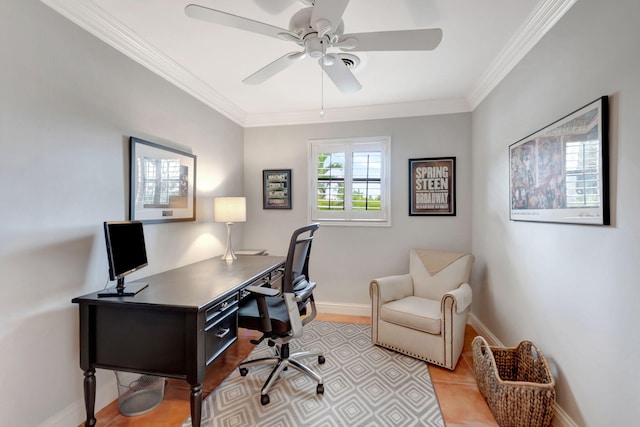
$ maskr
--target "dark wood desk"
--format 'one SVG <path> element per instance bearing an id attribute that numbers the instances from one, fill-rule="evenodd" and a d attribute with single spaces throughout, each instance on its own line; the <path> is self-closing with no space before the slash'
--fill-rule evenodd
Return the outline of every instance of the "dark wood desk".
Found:
<path id="1" fill-rule="evenodd" d="M 95 426 L 95 400 L 96 386 L 95 369 L 100 368 L 184 379 L 190 384 L 190 397 L 192 426 L 200 426 L 202 406 L 202 384 L 207 366 L 237 340 L 237 309 L 242 290 L 247 286 L 273 282 L 280 277 L 279 269 L 284 265 L 284 258 L 271 256 L 243 256 L 229 264 L 217 257 L 134 281 L 149 282 L 149 287 L 133 297 L 99 298 L 96 292 L 71 300 L 79 305 L 80 321 L 80 366 L 84 373 L 84 396 L 87 418 L 84 426 Z"/>

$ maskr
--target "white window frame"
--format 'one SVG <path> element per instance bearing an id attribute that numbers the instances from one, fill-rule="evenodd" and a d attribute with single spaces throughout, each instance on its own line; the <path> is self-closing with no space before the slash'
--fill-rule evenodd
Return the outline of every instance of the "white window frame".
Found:
<path id="1" fill-rule="evenodd" d="M 333 139 L 309 139 L 309 197 L 308 201 L 309 207 L 309 217 L 311 222 L 316 222 L 326 225 L 349 226 L 391 226 L 390 209 L 390 136 L 377 136 L 375 137 L 341 138 Z M 361 211 L 351 209 L 352 197 L 351 191 L 353 180 L 350 160 L 354 152 L 363 152 L 366 151 L 381 151 L 381 205 L 379 211 Z M 317 163 L 318 155 L 323 152 L 345 152 L 345 162 L 344 179 L 345 183 L 344 210 L 336 211 L 317 210 L 318 178 L 318 170 Z"/>

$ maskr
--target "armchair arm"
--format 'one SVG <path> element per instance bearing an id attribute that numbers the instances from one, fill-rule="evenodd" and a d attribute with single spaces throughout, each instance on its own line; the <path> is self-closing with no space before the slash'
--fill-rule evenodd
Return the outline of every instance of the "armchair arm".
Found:
<path id="1" fill-rule="evenodd" d="M 372 280 L 370 286 L 370 297 L 377 300 L 379 305 L 387 302 L 397 300 L 413 294 L 413 282 L 411 276 L 407 274 L 379 278 Z"/>
<path id="2" fill-rule="evenodd" d="M 456 313 L 461 313 L 467 309 L 472 301 L 472 289 L 468 283 L 462 283 L 458 288 L 451 291 L 444 295 L 442 299 L 443 303 L 447 297 L 453 298 L 456 309 Z"/>

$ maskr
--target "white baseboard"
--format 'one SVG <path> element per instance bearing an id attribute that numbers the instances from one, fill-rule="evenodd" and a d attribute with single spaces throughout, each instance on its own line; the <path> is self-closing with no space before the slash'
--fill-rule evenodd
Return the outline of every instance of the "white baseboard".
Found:
<path id="1" fill-rule="evenodd" d="M 491 346 L 496 346 L 505 347 L 503 343 L 472 313 L 469 313 L 467 323 L 473 327 L 479 335 L 483 336 Z"/>
<path id="2" fill-rule="evenodd" d="M 319 313 L 336 314 L 359 316 L 371 316 L 371 304 L 348 304 L 342 303 L 326 302 L 316 301 L 316 307 Z"/>
<path id="3" fill-rule="evenodd" d="M 473 313 L 470 313 L 468 317 L 468 322 L 476 331 L 480 335 L 484 337 L 491 346 L 505 347 L 495 335 L 490 331 L 488 327 L 481 322 Z M 555 415 L 553 421 L 552 420 L 553 427 L 579 427 L 561 407 L 556 402 L 555 409 Z"/>

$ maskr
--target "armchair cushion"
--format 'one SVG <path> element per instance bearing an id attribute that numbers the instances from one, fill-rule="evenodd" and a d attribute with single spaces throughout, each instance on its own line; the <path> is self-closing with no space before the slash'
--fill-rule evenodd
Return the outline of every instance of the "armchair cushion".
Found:
<path id="1" fill-rule="evenodd" d="M 414 296 L 410 296 L 384 304 L 381 308 L 380 316 L 382 320 L 398 325 L 433 334 L 440 334 L 441 328 L 441 312 L 440 301 L 431 300 Z"/>

